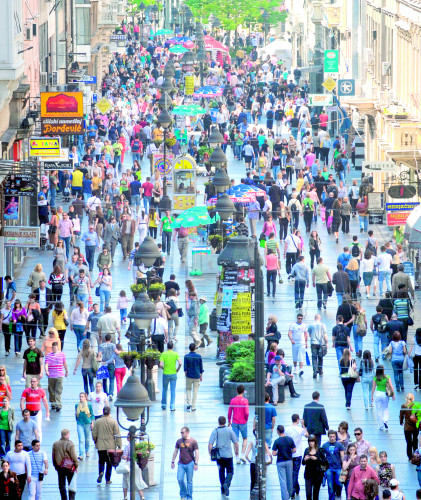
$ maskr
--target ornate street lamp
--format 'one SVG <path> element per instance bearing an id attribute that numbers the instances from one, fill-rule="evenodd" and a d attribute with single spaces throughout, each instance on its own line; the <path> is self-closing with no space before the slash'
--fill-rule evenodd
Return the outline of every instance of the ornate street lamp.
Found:
<path id="1" fill-rule="evenodd" d="M 269 21 L 270 15 L 265 9 L 261 16 L 262 17 L 264 34 L 265 38 L 264 39 L 264 43 L 266 46 L 266 40 L 270 25 L 269 26 Z"/>
<path id="2" fill-rule="evenodd" d="M 114 404 L 117 409 L 117 422 L 122 429 L 129 431 L 130 445 L 130 500 L 136 500 L 136 484 L 135 443 L 136 437 L 143 437 L 145 434 L 146 426 L 149 420 L 149 409 L 152 404 L 145 388 L 140 382 L 137 376 L 130 375 L 118 394 Z M 139 429 L 134 424 L 127 428 L 122 425 L 120 421 L 120 410 L 121 408 L 129 421 L 135 422 L 142 416 Z M 145 408 L 147 412 L 146 422 L 144 416 Z M 140 431 L 140 435 L 136 436 L 136 431 Z"/>
<path id="3" fill-rule="evenodd" d="M 154 263 L 157 258 L 161 257 L 161 254 L 156 244 L 151 236 L 146 236 L 134 257 L 134 265 L 139 266 L 143 263 L 146 268 L 152 267 Z"/>
<path id="4" fill-rule="evenodd" d="M 217 170 L 225 170 L 223 167 L 227 164 L 228 160 L 227 157 L 221 148 L 220 146 L 214 148 L 209 160 L 212 165 L 214 165 Z M 229 185 L 229 183 L 227 188 L 228 190 Z"/>
<path id="5" fill-rule="evenodd" d="M 220 217 L 221 221 L 224 221 L 230 218 L 236 210 L 234 204 L 227 193 L 222 193 L 218 198 L 215 209 Z"/>
<path id="6" fill-rule="evenodd" d="M 183 66 L 184 65 L 193 65 L 195 61 L 195 55 L 193 52 L 189 51 L 184 53 L 180 60 L 180 64 Z"/>
<path id="7" fill-rule="evenodd" d="M 174 78 L 175 72 L 173 67 L 171 66 L 166 65 L 164 69 L 163 76 L 163 77 L 166 81 L 167 79 L 170 80 L 173 78 Z"/>
<path id="8" fill-rule="evenodd" d="M 205 51 L 203 48 L 199 48 L 199 49 L 196 55 L 196 58 L 199 63 L 200 71 L 200 84 L 202 87 L 203 83 L 203 73 L 204 67 L 203 69 L 204 63 L 208 62 L 207 61 L 207 56 Z"/>
<path id="9" fill-rule="evenodd" d="M 175 89 L 170 79 L 165 79 L 160 87 L 160 88 L 162 92 L 170 93 L 175 91 Z"/>
<path id="10" fill-rule="evenodd" d="M 229 188 L 230 184 L 230 179 L 225 169 L 219 168 L 213 177 L 213 178 L 211 182 L 214 187 L 217 194 L 217 195 L 223 193 Z"/>
<path id="11" fill-rule="evenodd" d="M 159 207 L 162 211 L 171 210 L 171 201 L 167 194 L 167 178 L 165 173 L 166 169 L 166 138 L 168 130 L 173 120 L 167 109 L 164 108 L 160 114 L 157 118 L 157 122 L 164 130 L 164 163 L 163 191 L 163 195 L 161 201 L 160 199 Z"/>
<path id="12" fill-rule="evenodd" d="M 160 109 L 167 109 L 171 107 L 173 103 L 171 96 L 166 92 L 163 92 L 161 96 L 157 102 Z"/>
<path id="13" fill-rule="evenodd" d="M 224 141 L 223 135 L 220 132 L 217 127 L 213 127 L 212 131 L 209 136 L 208 140 L 210 147 L 215 147 L 223 143 Z"/>

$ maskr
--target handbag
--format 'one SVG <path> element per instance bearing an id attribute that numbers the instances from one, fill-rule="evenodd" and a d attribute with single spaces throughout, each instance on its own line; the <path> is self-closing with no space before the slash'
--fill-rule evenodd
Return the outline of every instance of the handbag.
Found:
<path id="1" fill-rule="evenodd" d="M 348 372 L 348 377 L 351 378 L 358 378 L 359 375 L 357 370 L 355 369 L 353 365 L 355 364 L 355 360 L 351 360 L 351 363 Z"/>
<path id="2" fill-rule="evenodd" d="M 99 297 L 100 295 L 100 286 L 97 286 L 95 289 L 95 296 Z"/>
<path id="3" fill-rule="evenodd" d="M 365 337 L 367 332 L 366 328 L 361 326 L 357 326 L 356 333 L 357 335 L 361 337 Z"/>
<path id="4" fill-rule="evenodd" d="M 69 491 L 76 493 L 77 491 L 77 472 L 75 471 L 71 480 L 68 487 Z"/>
<path id="5" fill-rule="evenodd" d="M 391 351 L 390 353 L 389 351 L 389 347 L 387 346 L 382 352 L 382 357 L 384 357 L 384 359 L 389 360 L 391 359 L 392 355 Z"/>
<path id="6" fill-rule="evenodd" d="M 411 464 L 418 466 L 421 465 L 421 458 L 420 454 L 419 454 L 415 452 L 412 457 L 411 460 Z"/>
<path id="7" fill-rule="evenodd" d="M 76 469 L 74 462 L 72 459 L 66 456 L 64 456 L 61 462 L 60 467 L 71 471 L 74 472 Z"/>
<path id="8" fill-rule="evenodd" d="M 99 366 L 97 358 L 95 353 L 93 353 L 92 360 L 92 368 L 95 374 L 98 372 Z"/>
<path id="9" fill-rule="evenodd" d="M 121 474 L 126 474 L 130 472 L 130 467 L 127 461 L 121 461 L 117 467 L 115 469 L 116 473 Z"/>
<path id="10" fill-rule="evenodd" d="M 407 322 L 408 326 L 413 326 L 414 324 L 414 322 L 411 316 L 409 314 L 408 317 Z"/>
<path id="11" fill-rule="evenodd" d="M 347 481 L 348 477 L 348 470 L 342 468 L 339 477 L 339 482 L 344 483 Z"/>
<path id="12" fill-rule="evenodd" d="M 402 366 L 402 370 L 404 371 L 408 370 L 408 355 L 406 354 L 404 358 L 403 364 Z"/>
<path id="13" fill-rule="evenodd" d="M 211 451 L 210 456 L 211 461 L 216 461 L 220 459 L 220 452 L 218 446 L 218 428 L 216 428 L 216 445 L 212 447 Z"/>
<path id="14" fill-rule="evenodd" d="M 334 289 L 332 282 L 329 280 L 327 283 L 327 294 L 330 298 L 332 296 Z"/>
<path id="15" fill-rule="evenodd" d="M 368 198 L 365 196 L 364 196 L 361 201 L 358 202 L 355 207 L 357 212 L 362 215 L 366 213 L 368 208 Z"/>
<path id="16" fill-rule="evenodd" d="M 386 389 L 385 390 L 386 394 L 388 397 L 392 397 L 394 393 L 393 392 L 392 388 L 388 385 L 386 385 Z"/>
<path id="17" fill-rule="evenodd" d="M 63 320 L 64 325 L 67 326 L 69 325 L 69 321 L 65 318 Z"/>
<path id="18" fill-rule="evenodd" d="M 108 367 L 105 365 L 101 365 L 98 369 L 96 375 L 97 380 L 101 380 L 109 378 L 109 374 Z"/>
<path id="19" fill-rule="evenodd" d="M 416 414 L 411 414 L 409 418 L 409 421 L 414 424 L 415 424 L 419 421 L 418 420 L 416 416 Z"/>
<path id="20" fill-rule="evenodd" d="M 329 215 L 327 219 L 327 225 L 326 223 L 327 228 L 331 228 L 333 220 L 333 216 Z"/>

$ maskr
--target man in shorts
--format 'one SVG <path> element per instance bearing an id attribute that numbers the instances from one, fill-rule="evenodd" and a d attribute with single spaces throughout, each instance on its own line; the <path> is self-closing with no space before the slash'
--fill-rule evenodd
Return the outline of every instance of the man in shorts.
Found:
<path id="1" fill-rule="evenodd" d="M 307 325 L 303 323 L 303 316 L 300 312 L 297 316 L 297 320 L 295 323 L 291 323 L 289 328 L 288 335 L 290 340 L 292 344 L 292 350 L 294 369 L 294 373 L 298 373 L 297 363 L 299 363 L 299 376 L 303 375 L 303 370 L 304 354 L 307 347 L 308 336 Z"/>

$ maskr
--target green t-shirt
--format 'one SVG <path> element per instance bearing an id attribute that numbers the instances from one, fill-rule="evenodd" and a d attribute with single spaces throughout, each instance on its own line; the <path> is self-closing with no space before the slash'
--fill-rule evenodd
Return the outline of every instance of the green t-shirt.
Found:
<path id="1" fill-rule="evenodd" d="M 375 382 L 377 391 L 386 392 L 386 387 L 387 383 L 390 378 L 390 376 L 389 375 L 385 375 L 387 376 L 380 381 L 379 382 L 375 376 L 373 379 Z"/>
<path id="2" fill-rule="evenodd" d="M 172 232 L 171 225 L 175 220 L 172 216 L 168 217 L 165 216 L 161 219 L 163 223 L 163 231 L 166 232 Z"/>
<path id="3" fill-rule="evenodd" d="M 328 279 L 327 273 L 328 269 L 327 265 L 321 264 L 317 264 L 313 269 L 312 273 L 315 278 L 316 285 L 317 284 L 323 284 L 327 283 Z"/>
<path id="4" fill-rule="evenodd" d="M 164 363 L 163 374 L 166 375 L 172 375 L 177 373 L 177 361 L 179 358 L 179 354 L 173 350 L 169 350 L 161 354 L 160 361 Z"/>
<path id="5" fill-rule="evenodd" d="M 276 256 L 277 254 L 277 248 L 280 248 L 276 239 L 270 239 L 266 241 L 266 247 L 269 251 L 270 248 Z"/>
<path id="6" fill-rule="evenodd" d="M 329 172 L 326 171 L 325 173 L 324 170 L 321 174 L 325 180 L 327 180 L 329 175 Z"/>
<path id="7" fill-rule="evenodd" d="M 8 411 L 2 410 L 0 413 L 0 430 L 10 430 L 9 428 L 8 415 Z"/>

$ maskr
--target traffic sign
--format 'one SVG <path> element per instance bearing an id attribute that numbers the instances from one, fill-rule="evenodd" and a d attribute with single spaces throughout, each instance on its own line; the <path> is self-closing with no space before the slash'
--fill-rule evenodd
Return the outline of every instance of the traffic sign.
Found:
<path id="1" fill-rule="evenodd" d="M 96 107 L 102 114 L 106 114 L 112 107 L 112 105 L 104 96 L 98 103 L 97 101 Z"/>
<path id="2" fill-rule="evenodd" d="M 355 96 L 355 80 L 353 79 L 342 79 L 338 80 L 338 96 Z"/>
<path id="3" fill-rule="evenodd" d="M 98 95 L 97 93 L 93 93 L 92 96 L 92 101 L 93 103 L 97 103 L 98 101 Z"/>
<path id="4" fill-rule="evenodd" d="M 61 142 L 60 137 L 48 138 L 40 138 L 34 137 L 29 139 L 29 156 L 32 157 L 44 156 L 47 157 L 56 156 L 60 156 L 60 150 Z"/>
<path id="5" fill-rule="evenodd" d="M 334 79 L 330 77 L 328 79 L 323 82 L 322 86 L 327 90 L 330 92 L 336 87 L 336 83 Z"/>

